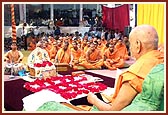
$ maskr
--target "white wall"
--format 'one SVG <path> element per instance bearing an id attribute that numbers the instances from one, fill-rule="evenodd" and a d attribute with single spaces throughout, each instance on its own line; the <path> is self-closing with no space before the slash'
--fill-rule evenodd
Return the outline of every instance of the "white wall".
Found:
<path id="1" fill-rule="evenodd" d="M 88 32 L 90 27 L 60 27 L 61 32 L 66 34 L 67 33 L 75 33 L 77 31 L 80 33 L 82 33 L 82 35 L 86 32 Z M 4 37 L 7 38 L 11 36 L 12 35 L 11 32 L 12 34 L 12 30 L 11 26 L 4 26 Z M 21 34 L 21 27 L 20 26 L 16 26 L 17 36 L 18 37 L 22 37 L 20 36 Z M 47 28 L 46 26 L 41 26 L 43 27 L 39 27 L 40 31 L 42 32 L 46 32 Z M 28 30 L 30 29 L 30 27 L 34 28 L 36 27 L 30 26 L 25 28 Z"/>

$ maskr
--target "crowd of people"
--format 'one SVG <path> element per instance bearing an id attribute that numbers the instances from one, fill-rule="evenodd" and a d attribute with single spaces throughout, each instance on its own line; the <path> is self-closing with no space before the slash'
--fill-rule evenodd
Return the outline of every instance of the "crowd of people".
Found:
<path id="1" fill-rule="evenodd" d="M 74 34 L 68 34 L 66 35 L 60 34 L 57 39 L 50 35 L 46 38 L 44 33 L 35 46 L 38 47 L 39 43 L 41 48 L 47 52 L 50 59 L 53 63 L 64 63 L 69 64 L 76 71 L 80 65 L 86 69 L 99 69 L 106 68 L 112 70 L 114 70 L 118 68 L 122 68 L 124 65 L 124 61 L 130 59 L 129 50 L 131 53 L 131 57 L 134 57 L 137 61 L 132 65 L 124 72 L 119 76 L 114 94 L 109 98 L 110 104 L 105 103 L 99 99 L 93 93 L 89 93 L 87 97 L 88 102 L 94 105 L 98 110 L 113 111 L 123 110 L 125 108 L 129 107 L 129 106 L 136 96 L 142 92 L 142 88 L 143 82 L 152 68 L 159 64 L 164 64 L 164 50 L 158 47 L 158 35 L 156 31 L 152 26 L 146 25 L 142 25 L 134 28 L 130 33 L 129 38 L 123 35 L 117 30 L 111 35 L 110 39 L 105 39 L 105 33 L 100 33 L 100 38 L 98 34 L 93 34 L 90 38 L 87 32 L 83 37 L 79 36 L 79 32 L 75 32 Z M 156 102 L 154 101 L 151 105 L 149 109 L 152 110 L 157 110 L 159 107 L 161 102 L 159 100 L 157 107 L 153 106 Z M 14 42 L 12 45 L 12 50 L 16 51 L 16 45 Z M 21 53 L 15 53 L 13 52 L 11 56 L 18 57 L 20 56 L 14 56 Z M 8 61 L 11 59 L 10 56 L 4 58 Z M 20 57 L 19 59 L 15 59 L 17 63 L 17 61 L 21 61 Z M 36 47 L 30 49 L 33 51 Z M 160 93 L 159 95 L 164 94 Z"/>
<path id="2" fill-rule="evenodd" d="M 117 30 L 112 33 L 109 32 L 111 31 L 102 31 L 102 28 L 91 29 L 82 36 L 77 30 L 75 33 L 65 33 L 67 34 L 61 33 L 61 32 L 58 26 L 57 26 L 55 30 L 51 30 L 49 26 L 45 33 L 44 32 L 40 32 L 37 26 L 34 30 L 30 30 L 30 32 L 27 32 L 27 35 L 22 34 L 22 36 L 23 41 L 27 41 L 23 43 L 24 50 L 28 50 L 32 51 L 36 48 L 36 44 L 39 42 L 43 44 L 43 48 L 47 51 L 51 61 L 54 63 L 66 63 L 70 65 L 73 69 L 77 69 L 80 67 L 82 67 L 86 69 L 98 69 L 107 68 L 112 70 L 117 68 L 121 68 L 124 67 L 124 61 L 129 59 L 129 43 L 128 38 L 127 36 L 123 36 L 121 32 L 120 34 Z"/>
<path id="3" fill-rule="evenodd" d="M 131 31 L 131 32 L 129 36 L 130 45 L 131 55 L 132 56 L 136 58 L 136 62 L 132 65 L 124 72 L 119 76 L 115 91 L 113 95 L 111 96 L 110 100 L 110 104 L 105 103 L 96 97 L 93 93 L 89 93 L 87 98 L 89 102 L 96 106 L 98 110 L 111 111 L 117 111 L 125 109 L 125 110 L 129 111 L 134 111 L 134 107 L 137 110 L 147 111 L 152 110 L 157 110 L 160 106 L 161 102 L 161 98 L 163 98 L 163 89 L 154 100 L 149 99 L 154 95 L 157 90 L 149 89 L 151 88 L 145 89 L 147 87 L 144 87 L 143 92 L 142 91 L 142 87 L 144 79 L 147 77 L 150 72 L 156 65 L 165 63 L 164 62 L 164 56 L 163 52 L 159 51 L 158 48 L 158 35 L 156 30 L 152 26 L 146 25 L 141 25 L 136 27 Z M 138 103 L 138 105 L 134 105 L 133 107 L 130 107 L 135 97 L 141 93 L 143 93 L 143 95 L 133 103 Z M 153 81 L 153 82 L 144 85 L 150 85 L 158 81 Z M 160 87 L 162 90 L 163 86 L 163 81 Z M 149 94 L 145 92 L 151 92 L 153 91 L 153 93 Z M 151 76 L 155 76 L 154 72 Z M 164 78 L 163 74 L 161 77 Z M 163 68 L 162 70 L 162 75 L 163 73 Z M 153 87 L 155 86 L 150 86 Z"/>

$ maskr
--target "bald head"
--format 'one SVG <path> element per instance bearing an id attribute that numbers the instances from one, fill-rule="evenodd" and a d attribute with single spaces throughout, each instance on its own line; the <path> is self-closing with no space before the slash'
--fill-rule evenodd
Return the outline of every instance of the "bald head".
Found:
<path id="1" fill-rule="evenodd" d="M 130 48 L 132 53 L 135 52 L 131 55 L 135 55 L 135 53 L 139 53 L 138 54 L 139 56 L 137 57 L 139 57 L 143 54 L 148 53 L 146 52 L 153 50 L 157 50 L 158 48 L 158 36 L 157 32 L 154 27 L 153 27 L 149 25 L 142 25 L 135 27 L 130 33 L 129 37 L 130 41 L 130 44 L 132 48 Z M 132 50 L 137 50 L 135 51 Z"/>
<path id="2" fill-rule="evenodd" d="M 158 47 L 158 36 L 157 32 L 154 27 L 153 27 L 149 25 L 141 25 L 136 27 L 131 31 L 130 35 L 130 39 L 139 40 L 144 44 L 147 46 L 145 46 L 146 48 L 155 49 L 155 51 Z"/>

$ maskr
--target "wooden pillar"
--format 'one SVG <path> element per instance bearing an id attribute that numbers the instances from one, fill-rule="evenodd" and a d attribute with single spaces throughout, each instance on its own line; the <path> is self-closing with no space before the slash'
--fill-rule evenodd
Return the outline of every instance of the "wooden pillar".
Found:
<path id="1" fill-rule="evenodd" d="M 17 41 L 16 38 L 16 28 L 15 17 L 14 8 L 14 4 L 11 4 L 11 18 L 12 24 L 11 22 L 12 26 L 12 42 L 16 42 Z"/>

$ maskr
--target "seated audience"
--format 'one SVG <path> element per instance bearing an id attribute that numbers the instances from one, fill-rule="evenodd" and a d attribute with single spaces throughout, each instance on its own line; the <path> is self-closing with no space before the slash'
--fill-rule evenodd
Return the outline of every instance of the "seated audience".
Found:
<path id="1" fill-rule="evenodd" d="M 101 51 L 101 54 L 103 54 L 106 48 L 105 44 L 102 43 L 101 39 L 97 39 L 98 44 L 97 48 Z"/>
<path id="2" fill-rule="evenodd" d="M 90 103 L 96 106 L 99 110 L 114 111 L 118 111 L 123 109 L 129 105 L 137 95 L 138 94 L 142 91 L 142 84 L 144 80 L 147 75 L 151 70 L 155 66 L 164 62 L 164 58 L 162 54 L 163 52 L 158 51 L 158 35 L 154 27 L 153 27 L 149 25 L 142 25 L 135 27 L 131 32 L 129 36 L 130 44 L 130 48 L 131 54 L 136 60 L 136 62 L 132 65 L 124 72 L 119 76 L 115 91 L 113 95 L 111 97 L 111 103 L 109 104 L 106 103 L 97 98 L 97 96 L 92 93 L 89 93 L 87 98 L 89 103 Z"/>
<path id="3" fill-rule="evenodd" d="M 128 37 L 125 35 L 123 38 L 123 42 L 125 45 L 127 49 L 128 55 L 130 55 L 130 43 Z"/>
<path id="4" fill-rule="evenodd" d="M 79 58 L 80 58 L 82 53 L 81 49 L 79 49 L 77 45 L 78 45 L 76 41 L 74 41 L 73 43 L 72 41 L 73 48 L 71 48 L 71 53 L 72 57 L 71 62 L 73 69 L 75 69 L 76 71 L 78 64 L 79 66 Z"/>
<path id="5" fill-rule="evenodd" d="M 113 45 L 116 45 L 118 41 L 118 39 L 114 38 L 110 40 L 110 43 L 113 43 Z"/>
<path id="6" fill-rule="evenodd" d="M 85 56 L 85 60 L 84 60 L 81 62 L 79 64 L 84 67 L 88 69 L 101 69 L 101 67 L 103 64 L 103 56 L 101 55 L 101 51 L 96 48 L 96 46 L 99 44 L 97 42 L 93 42 L 93 44 L 92 42 L 89 49 L 86 53 Z"/>
<path id="7" fill-rule="evenodd" d="M 90 47 L 91 42 L 89 41 L 87 41 L 86 45 L 83 50 L 86 54 L 87 51 Z"/>
<path id="8" fill-rule="evenodd" d="M 116 55 L 117 51 L 114 50 L 114 45 L 112 45 L 110 44 L 108 49 L 105 51 L 104 56 L 104 64 L 108 69 L 113 70 L 117 69 L 118 68 L 122 68 L 124 65 L 124 59 L 121 58 Z"/>
<path id="9" fill-rule="evenodd" d="M 128 60 L 129 58 L 128 52 L 126 47 L 124 43 L 123 43 L 121 39 L 119 39 L 115 46 L 115 50 L 117 50 L 118 54 L 117 52 L 118 57 L 120 57 L 125 60 Z"/>
<path id="10" fill-rule="evenodd" d="M 68 42 L 64 42 L 63 45 L 64 46 L 60 49 L 59 49 L 55 58 L 56 63 L 65 63 L 69 64 L 71 60 L 71 53 L 69 47 L 68 49 L 69 43 Z"/>
<path id="11" fill-rule="evenodd" d="M 58 51 L 57 42 L 55 40 L 52 44 L 52 48 L 50 49 L 50 53 L 49 54 L 51 62 L 55 62 L 55 58 Z"/>
<path id="12" fill-rule="evenodd" d="M 35 38 L 31 38 L 31 42 L 30 40 L 28 47 L 28 50 L 32 51 L 33 50 L 36 48 L 36 42 Z"/>

